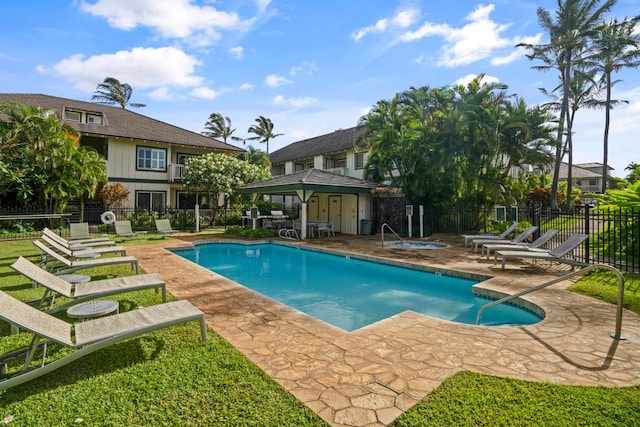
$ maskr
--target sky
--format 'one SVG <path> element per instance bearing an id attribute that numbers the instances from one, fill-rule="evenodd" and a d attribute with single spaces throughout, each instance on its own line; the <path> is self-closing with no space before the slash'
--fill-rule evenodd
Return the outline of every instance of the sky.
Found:
<path id="1" fill-rule="evenodd" d="M 538 88 L 552 89 L 558 83 L 557 73 L 531 69 L 540 63 L 528 60 L 518 43 L 543 44 L 549 39 L 537 22 L 536 9 L 541 8 L 553 13 L 558 1 L 495 0 L 490 2 L 458 0 L 25 0 L 0 3 L 0 93 L 37 93 L 89 101 L 104 77 L 113 77 L 133 87 L 131 102 L 147 104 L 132 111 L 199 133 L 213 112 L 230 118 L 235 137 L 255 136 L 246 132 L 259 115 L 272 119 L 277 136 L 268 143 L 271 152 L 297 141 L 352 127 L 379 101 L 392 99 L 396 93 L 415 87 L 428 86 L 434 88 L 464 83 L 483 73 L 485 82 L 499 82 L 531 106 L 549 101 Z M 629 102 L 612 110 L 608 160 L 615 176 L 624 177 L 631 162 L 640 163 L 640 69 L 618 72 L 613 98 Z M 574 131 L 574 163 L 603 162 L 604 110 L 578 110 Z M 640 0 L 619 0 L 609 17 L 621 19 L 640 14 Z M 265 151 L 265 144 L 247 143 Z M 241 141 L 232 144 L 246 148 Z"/>

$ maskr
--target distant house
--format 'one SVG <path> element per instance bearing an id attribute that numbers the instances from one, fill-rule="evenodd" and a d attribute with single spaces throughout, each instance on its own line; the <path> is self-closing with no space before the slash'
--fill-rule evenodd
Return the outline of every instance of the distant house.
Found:
<path id="1" fill-rule="evenodd" d="M 192 208 L 195 203 L 194 196 L 185 193 L 182 182 L 182 175 L 185 159 L 191 156 L 197 156 L 212 152 L 227 153 L 233 155 L 243 153 L 243 149 L 208 138 L 196 133 L 122 108 L 39 94 L 14 94 L 0 93 L 0 104 L 16 103 L 28 106 L 38 106 L 46 110 L 55 110 L 65 122 L 80 132 L 80 145 L 92 147 L 107 160 L 108 184 L 120 183 L 130 191 L 130 198 L 127 207 L 151 210 L 162 210 L 168 206 L 178 208 Z M 200 204 L 205 208 L 208 201 L 200 199 Z"/>
<path id="2" fill-rule="evenodd" d="M 376 184 L 364 182 L 364 167 L 367 161 L 368 147 L 363 143 L 357 141 L 358 130 L 354 127 L 347 129 L 341 129 L 331 133 L 295 142 L 270 154 L 273 182 L 278 182 L 278 177 L 296 176 L 301 178 L 297 185 L 303 185 L 305 180 L 314 179 L 314 194 L 304 200 L 298 196 L 286 195 L 272 191 L 271 201 L 283 203 L 287 209 L 298 209 L 302 201 L 306 207 L 308 221 L 332 221 L 336 232 L 351 234 L 357 234 L 360 226 L 360 220 L 372 219 L 372 191 Z M 320 170 L 327 173 L 317 174 L 303 174 L 307 170 Z"/>
<path id="3" fill-rule="evenodd" d="M 573 164 L 572 171 L 572 181 L 573 186 L 580 188 L 583 193 L 601 193 L 602 187 L 602 177 L 603 163 L 592 162 L 594 163 L 585 163 Z M 567 182 L 569 168 L 568 164 L 563 162 L 560 167 L 558 178 L 558 182 Z M 611 172 L 613 168 L 607 166 L 607 174 L 608 180 L 606 188 L 614 188 L 614 181 L 611 177 Z"/>

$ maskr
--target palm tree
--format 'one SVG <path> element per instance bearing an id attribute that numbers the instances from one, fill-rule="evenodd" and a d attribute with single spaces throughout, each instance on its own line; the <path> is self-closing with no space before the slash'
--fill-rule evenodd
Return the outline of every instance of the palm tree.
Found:
<path id="1" fill-rule="evenodd" d="M 224 117 L 219 113 L 213 113 L 209 116 L 209 120 L 205 124 L 206 131 L 202 132 L 202 135 L 212 139 L 221 138 L 225 144 L 229 138 L 235 141 L 241 141 L 243 139 L 232 135 L 236 129 L 231 129 L 231 121 L 229 117 Z"/>
<path id="2" fill-rule="evenodd" d="M 555 14 L 555 21 L 550 12 L 542 8 L 537 9 L 538 22 L 549 34 L 549 43 L 540 45 L 521 44 L 517 45 L 528 48 L 531 52 L 527 57 L 531 60 L 537 59 L 542 61 L 544 65 L 536 68 L 544 71 L 554 69 L 559 72 L 562 89 L 562 100 L 558 124 L 556 148 L 556 159 L 551 191 L 551 206 L 553 210 L 558 210 L 557 194 L 560 164 L 562 160 L 563 152 L 562 138 L 565 133 L 570 134 L 572 129 L 566 125 L 570 113 L 569 104 L 571 81 L 575 73 L 575 62 L 579 62 L 580 56 L 586 50 L 588 42 L 602 22 L 604 14 L 610 11 L 617 0 L 605 0 L 604 4 L 599 7 L 600 0 L 558 0 L 558 9 Z"/>
<path id="3" fill-rule="evenodd" d="M 603 150 L 602 193 L 606 190 L 608 174 L 608 139 L 610 123 L 610 110 L 616 105 L 628 101 L 612 100 L 611 95 L 612 88 L 618 81 L 612 81 L 612 74 L 624 68 L 637 68 L 640 64 L 640 51 L 639 44 L 640 36 L 634 33 L 637 24 L 640 20 L 640 15 L 631 19 L 626 19 L 620 23 L 615 19 L 598 27 L 593 40 L 594 53 L 586 60 L 592 64 L 594 69 L 602 75 L 601 79 L 606 90 L 605 113 L 605 124 Z"/>
<path id="4" fill-rule="evenodd" d="M 97 85 L 97 89 L 91 99 L 97 103 L 108 105 L 120 105 L 123 109 L 128 105 L 135 108 L 147 106 L 145 104 L 131 103 L 129 101 L 132 94 L 132 87 L 128 84 L 119 82 L 115 77 L 106 77 L 103 82 Z"/>
<path id="5" fill-rule="evenodd" d="M 274 126 L 270 118 L 266 118 L 261 116 L 255 119 L 257 125 L 251 125 L 247 131 L 256 135 L 255 137 L 246 138 L 246 140 L 258 140 L 259 143 L 266 143 L 266 150 L 267 156 L 269 153 L 269 141 L 274 138 L 275 138 L 284 134 L 273 134 L 273 128 Z"/>

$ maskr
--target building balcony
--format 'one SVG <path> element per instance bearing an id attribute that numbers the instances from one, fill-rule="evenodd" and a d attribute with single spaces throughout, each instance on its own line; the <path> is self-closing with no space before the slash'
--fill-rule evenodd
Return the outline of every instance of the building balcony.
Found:
<path id="1" fill-rule="evenodd" d="M 172 182 L 178 182 L 182 181 L 183 177 L 184 169 L 184 165 L 182 164 L 170 164 L 169 167 L 169 181 Z"/>

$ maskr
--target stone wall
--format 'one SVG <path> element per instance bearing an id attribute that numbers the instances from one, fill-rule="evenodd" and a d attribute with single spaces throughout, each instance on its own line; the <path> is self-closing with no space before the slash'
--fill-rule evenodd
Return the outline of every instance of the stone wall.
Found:
<path id="1" fill-rule="evenodd" d="M 380 194 L 373 197 L 373 234 L 378 234 L 383 223 L 387 223 L 394 231 L 400 235 L 407 235 L 406 230 L 405 199 L 403 194 Z"/>

